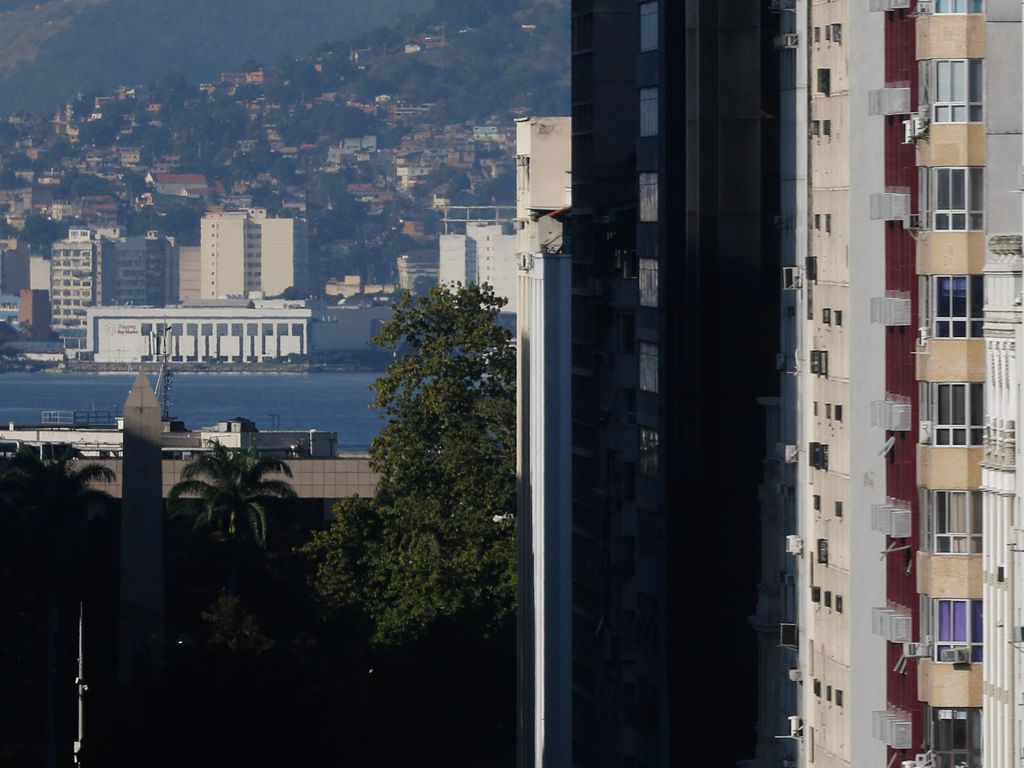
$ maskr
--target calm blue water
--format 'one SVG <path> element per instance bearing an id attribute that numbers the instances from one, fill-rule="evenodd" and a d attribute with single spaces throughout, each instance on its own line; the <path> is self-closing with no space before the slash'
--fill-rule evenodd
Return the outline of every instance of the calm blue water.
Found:
<path id="1" fill-rule="evenodd" d="M 339 451 L 365 451 L 383 423 L 377 413 L 368 408 L 373 396 L 369 388 L 378 373 L 296 373 L 213 374 L 209 373 L 174 374 L 171 413 L 191 428 L 215 425 L 218 421 L 240 416 L 253 420 L 260 429 L 314 429 L 337 432 Z M 38 424 L 43 410 L 121 410 L 136 374 L 0 373 L 0 423 Z M 155 386 L 156 378 L 153 374 L 150 379 Z"/>

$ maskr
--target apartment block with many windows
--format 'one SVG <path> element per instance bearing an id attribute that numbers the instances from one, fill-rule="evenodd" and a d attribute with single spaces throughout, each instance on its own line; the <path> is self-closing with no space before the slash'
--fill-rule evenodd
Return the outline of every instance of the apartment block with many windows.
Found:
<path id="1" fill-rule="evenodd" d="M 1021 752 L 1021 601 L 1018 595 L 1020 520 L 1016 435 L 1019 405 L 1018 344 L 1021 296 L 1021 4 L 991 0 L 875 0 L 865 9 L 835 0 L 796 1 L 780 13 L 795 17 L 779 48 L 797 50 L 796 72 L 806 60 L 808 98 L 794 98 L 796 112 L 807 109 L 807 238 L 783 247 L 790 270 L 783 281 L 806 325 L 794 334 L 783 320 L 783 352 L 800 368 L 795 386 L 784 379 L 779 406 L 780 435 L 810 455 L 807 481 L 795 471 L 795 532 L 775 543 L 795 557 L 795 588 L 810 587 L 810 602 L 798 597 L 790 614 L 761 597 L 788 630 L 789 684 L 797 687 L 793 759 L 803 763 L 965 767 L 1018 765 Z M 879 582 L 884 590 L 875 604 L 844 596 L 845 623 L 836 620 L 836 589 L 873 591 Z M 842 696 L 846 730 L 836 731 L 836 688 L 825 675 L 856 681 Z M 784 695 L 763 701 L 762 725 L 780 725 Z M 783 428 L 791 412 L 806 429 L 806 441 Z M 875 638 L 856 641 L 857 626 L 869 625 Z M 849 221 L 835 218 L 845 194 Z M 845 68 L 829 57 L 845 47 Z M 870 533 L 860 537 L 857 521 L 870 521 Z M 848 468 L 836 461 L 837 451 L 846 451 Z M 771 671 L 777 680 L 784 674 L 777 661 Z M 836 404 L 842 405 L 842 426 L 836 423 Z M 881 640 L 883 654 L 856 650 L 874 648 Z M 797 120 L 794 142 L 804 142 Z M 847 152 L 840 140 L 849 131 Z"/>

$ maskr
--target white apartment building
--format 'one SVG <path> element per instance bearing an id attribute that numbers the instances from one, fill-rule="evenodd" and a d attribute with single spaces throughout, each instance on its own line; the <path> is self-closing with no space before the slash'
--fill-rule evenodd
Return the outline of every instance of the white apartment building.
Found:
<path id="1" fill-rule="evenodd" d="M 520 765 L 538 766 L 571 765 L 572 748 L 572 521 L 565 512 L 571 507 L 571 381 L 571 255 L 563 251 L 562 221 L 552 215 L 566 206 L 571 154 L 571 120 L 567 117 L 529 117 L 517 121 L 517 217 L 516 256 L 519 264 L 517 309 L 517 439 L 519 591 L 519 648 Z"/>
<path id="2" fill-rule="evenodd" d="M 506 227 L 496 223 L 466 223 L 466 234 L 446 234 L 440 236 L 440 252 L 439 279 L 440 283 L 489 284 L 496 295 L 508 301 L 502 311 L 514 313 L 517 305 L 516 290 L 517 261 L 516 256 L 516 235 L 506 233 Z"/>

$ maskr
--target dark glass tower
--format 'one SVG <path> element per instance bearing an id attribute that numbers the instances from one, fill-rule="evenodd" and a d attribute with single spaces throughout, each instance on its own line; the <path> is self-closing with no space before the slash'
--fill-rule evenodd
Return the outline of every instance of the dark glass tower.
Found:
<path id="1" fill-rule="evenodd" d="M 763 1 L 572 0 L 572 258 L 573 763 L 577 766 L 678 766 L 708 748 L 722 765 L 753 751 L 754 640 L 744 618 L 753 606 L 757 564 L 758 484 L 764 431 L 755 397 L 774 391 L 778 265 L 771 213 L 765 216 L 764 181 L 765 147 L 774 147 L 774 130 L 762 110 Z M 735 723 L 736 743 L 710 747 L 709 731 L 693 720 L 694 710 Z M 721 685 L 706 686 L 708 668 Z"/>

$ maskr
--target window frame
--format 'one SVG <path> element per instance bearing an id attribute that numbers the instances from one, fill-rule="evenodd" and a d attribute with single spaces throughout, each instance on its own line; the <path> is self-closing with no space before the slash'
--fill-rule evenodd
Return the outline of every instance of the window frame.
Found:
<path id="1" fill-rule="evenodd" d="M 963 15 L 984 13 L 984 4 L 983 0 L 934 0 L 932 11 L 933 14 L 953 15 Z M 947 9 L 947 6 L 953 6 L 960 5 L 966 10 Z"/>
<path id="2" fill-rule="evenodd" d="M 659 88 L 655 86 L 638 89 L 639 113 L 639 137 L 644 138 L 659 136 Z"/>
<path id="3" fill-rule="evenodd" d="M 933 423 L 933 436 L 932 445 L 939 447 L 978 447 L 984 444 L 984 382 L 921 382 L 920 392 L 923 397 L 921 419 Z M 956 420 L 955 410 L 963 410 L 963 421 Z M 939 401 L 944 397 L 943 392 L 948 392 L 948 405 Z M 963 390 L 961 402 L 956 402 L 957 392 Z M 942 409 L 948 410 L 947 418 L 943 418 Z M 958 430 L 963 432 L 962 440 L 958 439 Z"/>
<path id="4" fill-rule="evenodd" d="M 652 0 L 640 4 L 638 8 L 639 18 L 639 51 L 643 53 L 658 50 L 659 46 L 659 16 L 658 0 Z"/>
<path id="5" fill-rule="evenodd" d="M 982 338 L 984 333 L 984 276 L 971 274 L 939 274 L 925 277 L 929 283 L 927 295 L 929 301 L 927 322 L 935 339 L 975 339 Z M 962 281 L 963 298 L 957 298 L 957 281 Z M 955 306 L 958 302 L 962 303 L 962 309 Z"/>
<path id="6" fill-rule="evenodd" d="M 937 232 L 982 231 L 984 227 L 984 168 L 980 166 L 935 166 L 920 168 L 921 196 L 923 218 L 930 229 Z"/>
<path id="7" fill-rule="evenodd" d="M 657 394 L 659 390 L 659 350 L 657 344 L 638 340 L 638 386 L 641 391 Z"/>
<path id="8" fill-rule="evenodd" d="M 931 122 L 938 124 L 952 124 L 978 122 L 984 122 L 984 60 L 963 58 L 921 60 L 923 105 L 927 108 Z M 955 70 L 963 67 L 959 80 Z M 948 77 L 943 75 L 944 68 L 950 70 Z M 959 109 L 963 119 L 955 119 Z"/>
<path id="9" fill-rule="evenodd" d="M 932 627 L 934 639 L 933 662 L 938 663 L 951 663 L 941 661 L 941 651 L 959 647 L 970 647 L 972 663 L 983 663 L 983 636 L 984 616 L 983 601 L 978 599 L 954 598 L 933 598 L 932 609 Z M 962 628 L 957 626 L 958 620 L 956 613 L 957 608 L 963 608 Z M 941 615 L 944 604 L 947 608 L 948 614 L 945 624 Z M 944 634 L 950 635 L 943 639 Z"/>
<path id="10" fill-rule="evenodd" d="M 647 223 L 658 223 L 659 189 L 659 174 L 655 171 L 638 172 L 638 217 L 640 222 Z"/>
<path id="11" fill-rule="evenodd" d="M 982 555 L 984 545 L 982 519 L 983 509 L 983 493 L 979 490 L 958 490 L 937 489 L 928 491 L 927 521 L 930 527 L 928 544 L 932 554 L 945 556 Z M 962 516 L 963 520 L 957 523 L 957 530 L 951 530 L 953 518 Z M 955 510 L 953 506 L 962 506 L 962 510 Z M 952 500 L 958 500 L 959 504 L 952 504 Z"/>
<path id="12" fill-rule="evenodd" d="M 982 764 L 982 725 L 981 708 L 951 707 L 928 707 L 927 721 L 928 741 L 936 766 L 956 766 L 960 768 L 980 768 Z M 956 733 L 955 725 L 948 734 L 940 731 L 941 724 L 947 722 L 953 724 L 962 720 L 965 724 L 961 734 Z M 961 712 L 963 717 L 957 717 Z"/>

